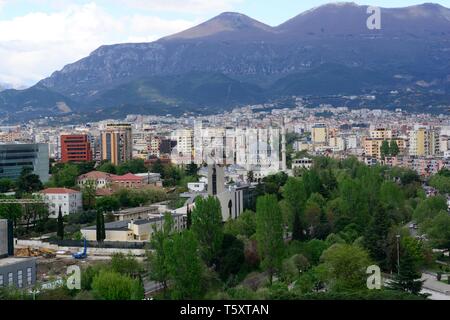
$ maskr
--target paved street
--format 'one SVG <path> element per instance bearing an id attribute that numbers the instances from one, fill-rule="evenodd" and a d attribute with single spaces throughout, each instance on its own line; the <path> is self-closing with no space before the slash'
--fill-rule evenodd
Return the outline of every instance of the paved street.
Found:
<path id="1" fill-rule="evenodd" d="M 426 280 L 425 281 L 423 285 L 424 290 L 426 290 L 426 293 L 430 293 L 434 296 L 430 297 L 432 298 L 435 296 L 438 299 L 432 299 L 435 300 L 450 300 L 450 285 L 441 282 L 436 279 L 436 276 L 427 273 L 423 273 L 422 276 L 422 280 Z"/>

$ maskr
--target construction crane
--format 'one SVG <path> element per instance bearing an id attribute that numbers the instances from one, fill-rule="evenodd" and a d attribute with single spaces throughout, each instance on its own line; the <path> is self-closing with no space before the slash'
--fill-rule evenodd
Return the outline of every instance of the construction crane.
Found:
<path id="1" fill-rule="evenodd" d="M 0 204 L 45 204 L 45 201 L 42 199 L 0 199 Z"/>
<path id="2" fill-rule="evenodd" d="M 84 239 L 84 250 L 76 253 L 72 255 L 73 257 L 74 258 L 79 260 L 87 258 L 87 242 L 85 237 Z"/>

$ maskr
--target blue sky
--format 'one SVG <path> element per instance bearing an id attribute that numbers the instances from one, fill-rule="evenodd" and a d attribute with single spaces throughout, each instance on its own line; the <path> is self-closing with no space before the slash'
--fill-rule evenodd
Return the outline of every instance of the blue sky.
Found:
<path id="1" fill-rule="evenodd" d="M 246 14 L 269 25 L 275 26 L 306 10 L 333 1 L 305 0 L 0 0 L 0 84 L 5 83 L 18 87 L 31 85 L 67 64 L 84 57 L 101 45 L 125 42 L 143 42 L 152 41 L 164 36 L 184 30 L 208 19 L 224 11 L 234 11 Z M 403 7 L 422 3 L 426 1 L 388 0 L 355 1 L 362 5 L 374 5 L 384 7 Z M 450 8 L 450 0 L 434 1 Z"/>

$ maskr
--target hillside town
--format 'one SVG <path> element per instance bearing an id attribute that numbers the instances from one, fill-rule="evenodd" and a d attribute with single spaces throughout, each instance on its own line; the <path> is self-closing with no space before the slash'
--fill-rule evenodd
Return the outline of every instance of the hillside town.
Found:
<path id="1" fill-rule="evenodd" d="M 316 169 L 321 158 L 344 162 L 353 159 L 370 168 L 390 168 L 391 173 L 398 168 L 414 173 L 426 198 L 443 197 L 446 210 L 450 210 L 450 198 L 446 173 L 450 168 L 450 117 L 441 115 L 414 114 L 401 110 L 393 112 L 382 110 L 352 110 L 322 106 L 313 109 L 302 107 L 300 100 L 296 108 L 267 110 L 267 106 L 251 106 L 212 116 L 192 117 L 165 117 L 130 115 L 121 121 L 108 121 L 59 127 L 37 122 L 0 128 L 0 186 L 1 190 L 0 209 L 2 244 L 0 267 L 0 286 L 8 284 L 21 289 L 41 285 L 54 286 L 56 280 L 64 276 L 65 269 L 79 253 L 92 264 L 130 255 L 144 262 L 151 242 L 165 229 L 167 215 L 171 217 L 172 232 L 180 232 L 190 228 L 199 199 L 217 199 L 222 224 L 228 224 L 255 209 L 257 198 L 268 192 L 267 187 L 286 176 L 280 190 L 284 190 L 292 179 L 305 179 L 305 172 Z M 445 297 L 448 292 L 442 283 L 432 278 L 424 289 Z M 410 217 L 402 223 L 409 223 L 409 231 L 423 242 L 427 235 L 418 233 L 417 220 Z M 152 295 L 162 287 L 150 278 L 144 281 L 145 295 Z M 295 226 L 285 225 L 284 238 L 295 237 Z M 402 184 L 402 175 L 396 175 L 393 180 Z M 52 276 L 44 271 L 52 265 Z M 441 251 L 448 261 L 448 251 Z"/>

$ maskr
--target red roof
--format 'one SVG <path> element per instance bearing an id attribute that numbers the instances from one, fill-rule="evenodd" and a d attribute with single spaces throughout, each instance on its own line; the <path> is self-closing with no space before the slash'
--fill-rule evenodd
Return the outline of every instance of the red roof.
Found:
<path id="1" fill-rule="evenodd" d="M 142 178 L 133 174 L 129 173 L 122 176 L 114 176 L 113 179 L 115 181 L 142 181 Z"/>
<path id="2" fill-rule="evenodd" d="M 48 188 L 43 190 L 42 189 L 41 193 L 48 194 L 67 194 L 78 193 L 79 191 L 74 190 L 66 188 Z"/>
<path id="3" fill-rule="evenodd" d="M 91 180 L 104 179 L 112 179 L 116 177 L 116 176 L 112 174 L 106 173 L 99 171 L 91 171 L 91 172 L 84 174 L 78 177 L 79 180 L 87 179 Z"/>

